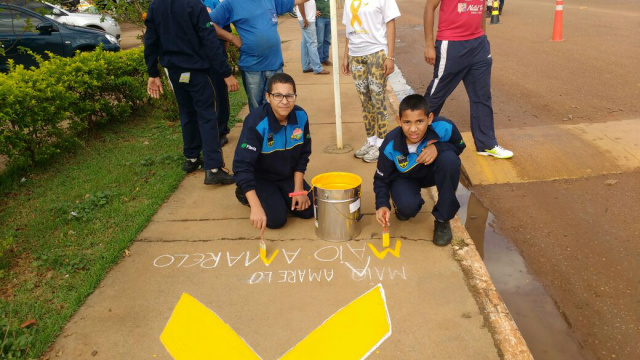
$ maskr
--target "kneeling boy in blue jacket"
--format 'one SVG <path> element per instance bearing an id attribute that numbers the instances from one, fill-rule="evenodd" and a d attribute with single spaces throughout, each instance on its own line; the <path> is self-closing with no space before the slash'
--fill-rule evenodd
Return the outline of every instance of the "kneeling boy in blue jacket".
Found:
<path id="1" fill-rule="evenodd" d="M 313 210 L 310 206 L 311 202 L 310 187 L 304 180 L 304 176 L 311 152 L 311 138 L 307 113 L 300 107 L 295 105 L 296 93 L 295 83 L 292 77 L 284 73 L 274 74 L 269 80 L 266 96 L 268 103 L 252 110 L 245 120 L 235 154 L 233 164 L 234 178 L 237 184 L 236 196 L 240 202 L 251 207 L 250 222 L 264 234 L 265 226 L 274 229 L 284 226 L 290 209 L 294 216 L 306 219 L 313 217 Z M 305 191 L 304 195 L 289 197 L 292 192 L 299 193 Z"/>
<path id="2" fill-rule="evenodd" d="M 437 246 L 445 246 L 451 242 L 452 236 L 449 222 L 456 214 L 460 206 L 455 194 L 459 181 L 461 164 L 459 156 L 466 146 L 459 131 L 451 121 L 443 117 L 435 117 L 429 110 L 429 104 L 423 96 L 415 94 L 407 97 L 401 102 L 397 119 L 399 126 L 387 134 L 380 148 L 380 155 L 374 180 L 374 190 L 376 198 L 376 219 L 382 226 L 389 225 L 390 209 L 390 198 L 393 199 L 397 220 L 405 221 L 417 215 L 424 203 L 420 193 L 421 189 L 435 185 L 438 192 L 438 199 L 432 211 L 435 218 L 433 241 Z"/>

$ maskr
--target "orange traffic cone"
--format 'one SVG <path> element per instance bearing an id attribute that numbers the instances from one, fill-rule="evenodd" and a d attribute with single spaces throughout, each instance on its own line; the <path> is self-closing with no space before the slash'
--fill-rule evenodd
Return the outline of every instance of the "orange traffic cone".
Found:
<path id="1" fill-rule="evenodd" d="M 492 6 L 492 12 L 490 24 L 500 24 L 499 13 L 499 4 L 498 0 L 494 0 Z"/>
<path id="2" fill-rule="evenodd" d="M 552 38 L 552 41 L 564 41 L 562 33 L 563 27 L 563 0 L 556 0 L 556 8 Z"/>

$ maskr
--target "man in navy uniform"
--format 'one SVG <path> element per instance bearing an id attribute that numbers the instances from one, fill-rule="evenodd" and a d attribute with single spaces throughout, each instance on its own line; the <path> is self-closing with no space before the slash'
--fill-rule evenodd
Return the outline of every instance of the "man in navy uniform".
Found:
<path id="1" fill-rule="evenodd" d="M 160 64 L 168 70 L 169 76 L 179 107 L 184 143 L 183 151 L 186 159 L 184 169 L 188 172 L 194 171 L 202 164 L 205 171 L 204 183 L 208 185 L 217 184 L 225 185 L 234 183 L 233 177 L 225 170 L 219 138 L 215 109 L 215 93 L 209 74 L 211 66 L 221 73 L 230 91 L 237 91 L 238 84 L 234 77 L 218 42 L 217 34 L 205 7 L 199 0 L 153 0 L 149 6 L 145 22 L 146 30 L 144 41 L 145 47 L 144 53 L 149 76 L 147 92 L 154 98 L 158 98 L 163 91 L 158 68 L 158 57 Z M 203 159 L 199 157 L 202 149 Z"/>

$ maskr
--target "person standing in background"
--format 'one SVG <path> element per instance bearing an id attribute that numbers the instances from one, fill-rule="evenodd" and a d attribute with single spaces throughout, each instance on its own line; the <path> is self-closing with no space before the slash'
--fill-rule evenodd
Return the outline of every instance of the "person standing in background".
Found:
<path id="1" fill-rule="evenodd" d="M 344 5 L 343 23 L 346 27 L 346 37 L 345 52 L 342 67 L 343 74 L 352 76 L 361 101 L 367 139 L 362 147 L 354 152 L 354 156 L 366 162 L 377 162 L 379 154 L 379 148 L 387 133 L 386 79 L 394 71 L 395 29 L 395 19 L 401 15 L 395 0 L 347 0 Z"/>
<path id="2" fill-rule="evenodd" d="M 229 96 L 226 84 L 222 75 L 216 67 L 211 67 L 210 75 L 215 91 L 216 113 L 218 128 L 219 142 L 221 147 L 227 144 L 228 140 L 227 136 L 230 131 L 228 124 L 230 116 L 230 109 Z M 210 16 L 215 8 L 220 4 L 221 0 L 201 0 Z M 219 41 L 219 43 L 226 60 L 228 43 L 227 41 Z M 231 33 L 230 26 L 223 28 Z"/>
<path id="3" fill-rule="evenodd" d="M 163 91 L 158 62 L 166 68 L 178 103 L 183 137 L 183 151 L 185 158 L 185 169 L 188 173 L 194 164 L 196 169 L 201 162 L 205 171 L 204 183 L 208 185 L 219 184 L 226 185 L 234 183 L 234 179 L 225 169 L 219 141 L 214 100 L 215 92 L 209 77 L 209 70 L 212 66 L 219 70 L 223 77 L 229 91 L 237 91 L 238 83 L 233 76 L 219 45 L 217 35 L 205 8 L 199 0 L 155 0 L 150 3 L 145 21 L 146 30 L 144 38 L 144 56 L 149 76 L 147 91 L 151 97 L 158 98 Z M 200 158 L 201 150 L 204 159 Z"/>
<path id="4" fill-rule="evenodd" d="M 217 26 L 215 28 L 219 37 L 238 45 L 240 52 L 239 66 L 242 72 L 243 83 L 248 99 L 249 110 L 255 109 L 267 103 L 265 95 L 269 78 L 275 74 L 283 71 L 284 64 L 282 55 L 281 42 L 277 29 L 278 15 L 282 15 L 293 11 L 294 5 L 302 5 L 309 0 L 223 0 L 212 13 L 211 18 Z M 240 37 L 231 34 L 222 28 L 229 24 L 233 24 Z"/>
<path id="5" fill-rule="evenodd" d="M 316 7 L 317 11 L 316 16 L 316 32 L 318 45 L 317 50 L 321 64 L 331 67 L 332 63 L 329 59 L 329 52 L 331 44 L 331 32 L 330 9 L 330 4 L 329 0 L 316 0 Z"/>
<path id="6" fill-rule="evenodd" d="M 329 74 L 329 71 L 323 68 L 319 58 L 316 34 L 316 5 L 315 0 L 310 0 L 303 5 L 298 5 L 297 17 L 302 31 L 301 50 L 301 60 L 303 73 L 313 72 L 317 75 L 325 74 Z"/>
<path id="7" fill-rule="evenodd" d="M 469 98 L 471 130 L 478 155 L 507 159 L 513 157 L 513 152 L 499 146 L 495 134 L 490 84 L 492 61 L 489 42 L 484 32 L 485 26 L 484 10 L 485 0 L 468 0 L 462 3 L 455 0 L 427 0 L 424 11 L 425 61 L 434 67 L 433 78 L 424 95 L 430 106 L 430 111 L 439 116 L 445 101 L 462 80 Z M 437 35 L 434 42 L 434 23 L 435 11 L 440 6 Z"/>

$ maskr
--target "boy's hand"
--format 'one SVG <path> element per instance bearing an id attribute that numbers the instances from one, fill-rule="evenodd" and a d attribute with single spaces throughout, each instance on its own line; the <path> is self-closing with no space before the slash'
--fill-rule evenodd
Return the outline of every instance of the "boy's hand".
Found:
<path id="1" fill-rule="evenodd" d="M 310 205 L 310 201 L 307 195 L 297 195 L 299 196 L 294 196 L 292 199 L 292 204 L 291 211 L 296 210 L 301 211 L 307 209 Z"/>
<path id="2" fill-rule="evenodd" d="M 380 207 L 376 212 L 376 219 L 383 227 L 389 225 L 390 210 L 386 207 Z"/>
<path id="3" fill-rule="evenodd" d="M 428 145 L 427 147 L 423 148 L 423 149 L 419 156 L 417 157 L 416 162 L 424 165 L 428 165 L 432 163 L 436 158 L 438 154 L 436 147 L 432 145 Z"/>
<path id="4" fill-rule="evenodd" d="M 260 229 L 261 235 L 262 237 L 266 228 L 267 220 L 266 214 L 261 206 L 255 206 L 251 208 L 250 221 L 255 228 Z"/>

